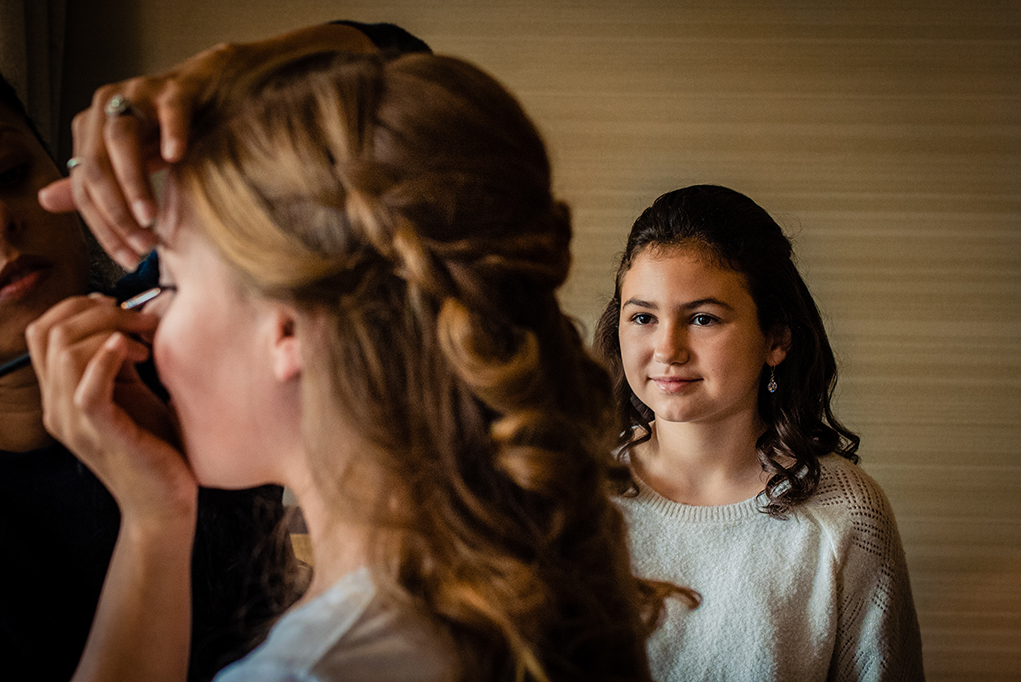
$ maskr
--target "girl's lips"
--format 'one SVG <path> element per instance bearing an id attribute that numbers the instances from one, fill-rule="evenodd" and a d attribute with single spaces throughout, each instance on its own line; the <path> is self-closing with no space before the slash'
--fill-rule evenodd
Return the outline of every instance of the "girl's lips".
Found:
<path id="1" fill-rule="evenodd" d="M 700 379 L 690 378 L 664 377 L 655 377 L 651 379 L 657 386 L 661 390 L 667 393 L 678 393 L 695 384 Z"/>
<path id="2" fill-rule="evenodd" d="M 52 266 L 50 262 L 44 258 L 31 256 L 21 256 L 6 264 L 0 271 L 0 302 L 20 299 L 38 287 L 41 282 L 48 276 Z"/>

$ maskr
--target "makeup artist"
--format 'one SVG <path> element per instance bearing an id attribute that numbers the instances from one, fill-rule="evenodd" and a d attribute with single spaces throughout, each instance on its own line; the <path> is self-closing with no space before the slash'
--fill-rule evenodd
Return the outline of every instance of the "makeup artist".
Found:
<path id="1" fill-rule="evenodd" d="M 85 642 L 118 531 L 119 513 L 115 502 L 96 478 L 44 430 L 38 384 L 30 366 L 0 377 L 0 591 L 0 678 L 12 680 L 68 680 L 74 671 Z M 24 353 L 26 325 L 62 298 L 102 288 L 81 224 L 75 214 L 50 214 L 39 206 L 36 195 L 41 187 L 61 177 L 11 86 L 0 76 L 0 363 Z M 194 565 L 194 653 L 190 679 L 205 680 L 226 661 L 236 659 L 254 645 L 252 638 L 281 607 L 261 598 L 256 579 L 264 566 L 294 562 L 286 544 L 268 542 L 282 515 L 281 490 L 275 486 L 240 492 L 203 491 Z M 125 295 L 144 285 L 142 274 L 121 284 Z"/>
<path id="2" fill-rule="evenodd" d="M 0 377 L 0 552 L 0 677 L 13 680 L 66 681 L 73 674 L 83 649 L 118 532 L 119 512 L 113 499 L 98 480 L 44 430 L 38 383 L 30 366 Z M 76 214 L 44 212 L 36 196 L 41 188 L 62 178 L 12 87 L 0 75 L 0 365 L 25 353 L 24 332 L 27 324 L 65 297 L 102 289 L 122 299 L 156 285 L 159 266 L 153 258 L 111 288 L 103 284 L 101 250 L 87 239 Z M 287 576 L 293 573 L 293 556 L 279 522 L 282 512 L 280 488 L 272 486 L 249 491 L 202 490 L 193 564 L 193 638 L 189 680 L 208 680 L 214 672 L 251 649 L 292 595 Z M 138 153 L 140 126 L 168 115 L 186 121 L 187 93 L 210 86 L 222 61 L 251 50 L 286 50 L 292 42 L 319 41 L 357 51 L 376 49 L 429 50 L 422 42 L 394 26 L 353 24 L 314 27 L 250 45 L 223 46 L 198 55 L 161 77 L 132 80 L 134 101 L 88 122 L 124 134 L 115 139 Z M 116 186 L 110 159 L 95 165 L 95 155 L 106 151 L 102 139 L 95 149 L 79 150 L 70 164 L 76 177 L 92 181 L 87 190 L 105 200 L 104 186 Z M 69 210 L 70 183 L 63 181 L 43 195 L 51 209 Z M 143 247 L 117 259 L 131 270 L 149 248 Z M 187 132 L 170 125 L 182 142 Z M 276 583 L 280 589 L 266 593 L 267 583 Z M 101 239 L 109 246 L 111 240 L 100 230 Z M 111 147 L 123 155 L 126 146 Z"/>

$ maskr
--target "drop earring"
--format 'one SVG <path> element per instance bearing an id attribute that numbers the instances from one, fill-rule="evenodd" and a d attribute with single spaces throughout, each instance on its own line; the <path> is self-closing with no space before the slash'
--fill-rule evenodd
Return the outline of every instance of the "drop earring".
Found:
<path id="1" fill-rule="evenodd" d="M 769 393 L 774 394 L 778 387 L 775 377 L 775 367 L 770 365 L 770 379 L 767 385 L 767 389 Z"/>

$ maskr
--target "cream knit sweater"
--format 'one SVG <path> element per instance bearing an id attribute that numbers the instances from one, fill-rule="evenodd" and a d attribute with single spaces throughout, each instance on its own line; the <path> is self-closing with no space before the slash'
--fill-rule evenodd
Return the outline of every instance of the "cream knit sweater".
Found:
<path id="1" fill-rule="evenodd" d="M 692 587 L 702 595 L 702 604 L 692 611 L 676 600 L 670 600 L 665 620 L 648 643 L 653 678 L 661 682 L 710 680 L 757 681 L 868 680 L 923 680 L 920 636 L 902 547 L 890 505 L 878 484 L 859 468 L 835 454 L 821 458 L 821 483 L 815 495 L 787 520 L 772 519 L 760 511 L 755 498 L 731 505 L 702 507 L 679 504 L 660 496 L 639 480 L 638 497 L 617 499 L 629 526 L 633 568 L 638 575 Z"/>

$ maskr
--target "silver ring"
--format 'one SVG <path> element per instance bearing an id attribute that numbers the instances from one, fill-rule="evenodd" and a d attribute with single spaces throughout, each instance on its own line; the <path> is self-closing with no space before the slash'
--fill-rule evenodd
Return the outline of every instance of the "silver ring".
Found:
<path id="1" fill-rule="evenodd" d="M 67 169 L 69 172 L 84 161 L 82 157 L 71 157 L 66 164 Z"/>
<path id="2" fill-rule="evenodd" d="M 129 115 L 133 114 L 131 101 L 125 95 L 117 94 L 112 97 L 107 103 L 104 108 L 106 115 L 110 117 Z"/>

